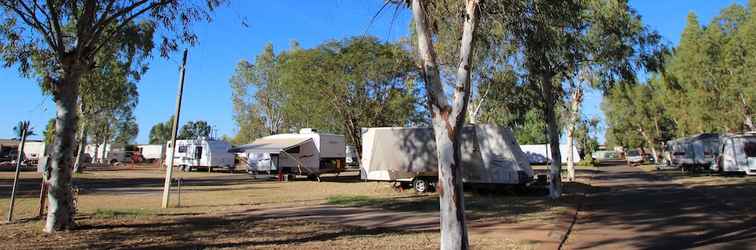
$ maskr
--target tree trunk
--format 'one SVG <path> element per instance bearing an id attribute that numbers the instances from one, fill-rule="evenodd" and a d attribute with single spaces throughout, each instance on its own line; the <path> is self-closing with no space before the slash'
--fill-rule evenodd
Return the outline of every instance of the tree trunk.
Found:
<path id="1" fill-rule="evenodd" d="M 461 38 L 460 61 L 453 90 L 452 104 L 444 92 L 433 44 L 430 26 L 429 28 L 424 0 L 413 0 L 411 5 L 418 41 L 418 52 L 422 63 L 421 67 L 432 117 L 432 124 L 434 132 L 439 170 L 437 187 L 439 195 L 440 209 L 441 241 L 440 249 L 469 249 L 467 230 L 465 224 L 464 202 L 460 145 L 461 131 L 464 124 L 466 111 L 470 95 L 470 59 L 472 54 L 473 36 L 477 20 L 478 0 L 465 0 L 465 18 L 463 26 L 463 33 Z"/>
<path id="2" fill-rule="evenodd" d="M 94 141 L 95 147 L 95 154 L 93 158 L 92 156 L 92 163 L 100 163 L 100 144 L 101 143 L 97 142 L 97 138 L 95 135 L 95 138 L 92 138 L 93 143 Z"/>
<path id="3" fill-rule="evenodd" d="M 574 156 L 573 158 L 574 153 L 573 149 L 574 145 L 574 131 L 575 129 L 574 124 L 571 124 L 567 131 L 567 145 L 568 149 L 567 162 L 568 182 L 574 182 L 575 180 L 575 169 Z"/>
<path id="4" fill-rule="evenodd" d="M 744 117 L 744 124 L 748 130 L 752 131 L 756 131 L 756 127 L 753 122 L 752 117 L 752 113 L 747 101 L 744 96 L 742 92 L 739 93 L 739 98 L 741 101 Z"/>
<path id="5" fill-rule="evenodd" d="M 55 87 L 54 96 L 57 111 L 56 116 L 56 122 L 51 167 L 51 173 L 49 181 L 49 190 L 48 194 L 49 204 L 49 209 L 46 224 L 44 231 L 49 233 L 57 231 L 70 229 L 75 226 L 74 217 L 75 213 L 74 200 L 71 183 L 72 157 L 72 150 L 75 138 L 76 124 L 77 117 L 76 112 L 76 102 L 78 94 L 78 77 L 68 75 L 59 81 Z"/>
<path id="6" fill-rule="evenodd" d="M 643 128 L 640 128 L 639 131 L 640 132 L 642 137 L 644 138 L 651 149 L 655 163 L 658 163 L 658 158 L 656 148 L 655 150 L 656 145 L 655 140 L 651 137 L 648 134 Z M 643 149 L 642 147 L 642 151 L 644 151 Z"/>
<path id="7" fill-rule="evenodd" d="M 83 172 L 83 168 L 79 167 L 81 166 L 82 157 L 84 153 L 85 149 L 86 142 L 87 136 L 87 130 L 85 126 L 82 126 L 79 138 L 79 143 L 76 157 L 73 170 L 75 173 L 79 173 Z"/>
<path id="8" fill-rule="evenodd" d="M 561 173 L 561 156 L 559 146 L 559 136 L 560 132 L 558 126 L 555 111 L 555 98 L 553 94 L 553 88 L 552 84 L 553 74 L 547 73 L 542 73 L 543 94 L 545 102 L 544 109 L 545 118 L 547 123 L 548 131 L 548 138 L 551 156 L 550 173 L 549 195 L 552 199 L 556 199 L 560 197 L 562 192 Z"/>
<path id="9" fill-rule="evenodd" d="M 568 168 L 568 179 L 571 183 L 575 181 L 575 171 L 574 154 L 573 150 L 574 146 L 574 132 L 578 121 L 580 116 L 580 106 L 582 102 L 582 97 L 583 93 L 580 85 L 576 85 L 573 89 L 571 104 L 570 109 L 570 118 L 569 125 L 567 133 L 568 155 L 567 170 Z"/>

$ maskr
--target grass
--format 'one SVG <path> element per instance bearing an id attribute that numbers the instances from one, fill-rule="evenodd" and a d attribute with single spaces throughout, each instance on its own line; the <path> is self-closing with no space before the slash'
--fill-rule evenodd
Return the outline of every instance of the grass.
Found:
<path id="1" fill-rule="evenodd" d="M 153 216 L 155 213 L 151 211 L 142 209 L 96 209 L 93 216 L 98 219 L 112 219 L 133 218 L 149 216 Z"/>
<path id="2" fill-rule="evenodd" d="M 332 205 L 347 206 L 374 206 L 387 203 L 388 199 L 384 198 L 380 198 L 363 195 L 337 195 L 328 197 L 327 198 L 326 204 Z"/>
<path id="3" fill-rule="evenodd" d="M 324 205 L 333 205 L 346 208 L 356 207 L 391 215 L 400 210 L 416 218 L 433 217 L 438 209 L 437 194 L 396 193 L 388 183 L 364 182 L 348 178 L 333 179 L 321 182 L 303 181 L 283 182 L 256 180 L 244 174 L 195 172 L 175 172 L 174 178 L 183 178 L 180 208 L 160 209 L 164 170 L 159 168 L 125 168 L 91 170 L 75 176 L 74 183 L 80 190 L 77 200 L 77 223 L 80 229 L 56 235 L 61 241 L 49 241 L 49 236 L 40 232 L 44 222 L 34 218 L 38 210 L 39 174 L 35 172 L 22 172 L 20 190 L 14 213 L 17 223 L 0 225 L 2 248 L 17 249 L 99 248 L 122 249 L 136 246 L 148 248 L 239 248 L 288 249 L 421 249 L 438 248 L 438 231 L 411 231 L 374 229 L 332 222 L 327 219 L 310 219 L 311 214 L 305 213 L 303 217 L 285 216 L 270 218 L 259 217 L 283 209 L 298 209 L 303 211 Z M 540 196 L 490 195 L 467 194 L 465 198 L 470 220 L 547 223 L 566 206 L 565 202 L 553 202 Z M 478 249 L 532 249 L 536 243 L 512 238 L 500 232 L 478 233 L 470 234 L 471 245 Z M 0 196 L 5 196 L 12 179 L 13 172 L 0 172 Z M 7 199 L 0 199 L 0 207 L 3 217 L 8 204 Z M 171 205 L 176 206 L 179 196 L 175 189 L 171 196 Z"/>

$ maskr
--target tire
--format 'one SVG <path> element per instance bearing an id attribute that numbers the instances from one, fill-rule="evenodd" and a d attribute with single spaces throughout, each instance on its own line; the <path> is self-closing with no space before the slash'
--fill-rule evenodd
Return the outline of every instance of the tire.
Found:
<path id="1" fill-rule="evenodd" d="M 430 184 L 426 179 L 422 178 L 415 178 L 413 181 L 413 188 L 414 188 L 416 192 L 421 193 L 429 192 L 430 190 Z"/>

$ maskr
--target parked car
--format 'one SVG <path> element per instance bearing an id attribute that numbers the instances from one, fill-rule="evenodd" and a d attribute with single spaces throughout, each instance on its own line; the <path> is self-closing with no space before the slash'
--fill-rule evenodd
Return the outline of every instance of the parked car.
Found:
<path id="1" fill-rule="evenodd" d="M 643 163 L 644 162 L 644 158 L 642 152 L 641 154 L 640 150 L 634 149 L 630 150 L 628 150 L 626 154 L 626 159 L 628 162 L 629 163 L 633 165 L 639 165 Z"/>

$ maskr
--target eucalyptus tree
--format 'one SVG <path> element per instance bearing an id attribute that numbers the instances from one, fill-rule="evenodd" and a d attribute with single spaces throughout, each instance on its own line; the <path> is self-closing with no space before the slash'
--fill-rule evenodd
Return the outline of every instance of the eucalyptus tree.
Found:
<path id="1" fill-rule="evenodd" d="M 210 18 L 209 13 L 223 0 L 199 0 L 202 4 L 189 1 L 167 0 L 118 0 L 102 1 L 86 0 L 64 1 L 14 0 L 0 0 L 0 54 L 5 66 L 17 65 L 22 76 L 38 78 L 42 88 L 50 93 L 56 105 L 56 116 L 55 137 L 52 157 L 49 196 L 49 210 L 44 231 L 49 232 L 70 229 L 75 225 L 74 219 L 75 211 L 71 186 L 71 158 L 77 124 L 76 105 L 80 92 L 86 91 L 80 80 L 102 64 L 96 57 L 104 47 L 115 46 L 120 53 L 144 49 L 144 43 L 152 43 L 152 40 L 143 39 L 145 29 L 161 30 L 160 47 L 161 56 L 168 56 L 170 52 L 176 50 L 182 42 L 194 44 L 198 38 L 190 29 L 190 24 L 196 21 Z"/>
<path id="2" fill-rule="evenodd" d="M 321 117 L 335 130 L 344 132 L 350 144 L 354 145 L 359 155 L 361 151 L 361 127 L 398 126 L 408 126 L 415 120 L 418 100 L 415 82 L 417 71 L 412 61 L 411 55 L 397 43 L 382 43 L 376 37 L 360 36 L 346 39 L 342 41 L 333 41 L 322 44 L 316 48 L 285 53 L 277 70 L 282 87 L 287 99 L 282 108 L 287 111 L 287 121 L 290 125 L 306 116 L 313 115 L 288 111 L 302 107 L 306 104 L 315 104 L 319 106 Z M 311 92 L 301 91 L 308 88 Z"/>
<path id="3" fill-rule="evenodd" d="M 231 85 L 234 111 L 234 119 L 239 129 L 238 138 L 245 143 L 250 142 L 256 138 L 261 136 L 280 133 L 284 128 L 284 111 L 283 106 L 286 100 L 278 72 L 278 57 L 274 52 L 272 44 L 267 44 L 261 53 L 255 59 L 254 64 L 244 60 L 238 63 L 234 74 L 230 80 Z"/>
<path id="4" fill-rule="evenodd" d="M 678 137 L 695 133 L 710 132 L 733 132 L 756 129 L 753 124 L 754 115 L 753 110 L 756 106 L 756 85 L 753 81 L 753 69 L 756 65 L 756 14 L 756 1 L 749 1 L 748 7 L 734 4 L 721 10 L 720 14 L 712 19 L 708 25 L 702 25 L 695 14 L 691 12 L 688 16 L 686 25 L 674 54 L 670 58 L 664 74 L 660 81 L 661 91 L 665 92 L 665 105 L 670 111 L 670 115 L 676 125 Z"/>
<path id="5" fill-rule="evenodd" d="M 174 116 L 171 116 L 168 120 L 164 122 L 160 122 L 152 126 L 149 133 L 149 144 L 165 144 L 171 139 L 171 135 L 172 123 L 174 119 Z"/>
<path id="6" fill-rule="evenodd" d="M 207 121 L 200 120 L 198 121 L 189 121 L 180 128 L 177 138 L 180 139 L 194 139 L 204 137 L 206 138 L 211 136 L 212 131 L 212 127 L 208 123 Z"/>
<path id="7" fill-rule="evenodd" d="M 431 122 L 435 137 L 439 171 L 438 182 L 441 228 L 441 249 L 469 249 L 467 229 L 465 225 L 464 200 L 462 180 L 461 150 L 461 131 L 465 123 L 468 103 L 472 89 L 471 82 L 471 75 L 474 43 L 474 39 L 479 18 L 481 3 L 477 0 L 464 0 L 464 8 L 452 9 L 455 15 L 448 16 L 436 15 L 431 15 L 444 6 L 444 1 L 408 0 L 411 9 L 417 41 L 417 50 L 420 61 L 420 74 L 426 90 L 429 110 L 432 118 Z M 452 18 L 457 20 L 462 31 L 459 40 L 458 61 L 456 74 L 451 80 L 449 91 L 451 97 L 447 94 L 434 44 L 435 36 L 433 25 L 435 21 L 444 18 Z"/>

